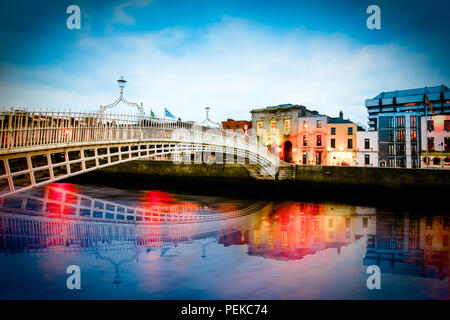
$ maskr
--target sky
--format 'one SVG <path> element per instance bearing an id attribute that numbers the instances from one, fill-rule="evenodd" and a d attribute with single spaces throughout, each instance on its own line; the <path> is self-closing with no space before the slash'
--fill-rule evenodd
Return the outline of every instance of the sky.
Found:
<path id="1" fill-rule="evenodd" d="M 250 109 L 287 103 L 304 105 L 323 114 L 336 117 L 341 109 L 345 118 L 367 125 L 367 112 L 363 103 L 381 92 L 445 84 L 450 87 L 450 35 L 447 22 L 450 2 L 445 0 L 409 1 L 400 0 L 376 1 L 320 0 L 314 1 L 186 0 L 70 1 L 2 0 L 0 7 L 0 106 L 21 106 L 59 110 L 97 111 L 99 106 L 111 103 L 120 95 L 116 80 L 123 76 L 128 82 L 123 95 L 128 101 L 142 103 L 147 114 L 152 110 L 161 117 L 165 107 L 182 120 L 202 121 L 205 117 L 204 106 L 211 106 L 210 116 L 214 121 L 251 118 Z M 70 30 L 66 27 L 67 7 L 74 4 L 81 8 L 81 29 Z M 367 6 L 377 4 L 381 11 L 381 30 L 366 28 Z M 137 113 L 132 107 L 117 105 L 111 113 Z"/>

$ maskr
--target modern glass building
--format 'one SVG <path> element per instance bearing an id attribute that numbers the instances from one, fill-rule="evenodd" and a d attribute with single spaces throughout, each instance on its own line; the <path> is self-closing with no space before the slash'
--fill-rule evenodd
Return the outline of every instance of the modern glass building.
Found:
<path id="1" fill-rule="evenodd" d="M 429 106 L 425 103 L 425 96 L 428 98 L 433 106 L 433 111 L 435 115 L 439 115 L 450 114 L 450 89 L 444 85 L 431 87 L 383 92 L 372 99 L 367 99 L 365 103 L 369 116 L 369 124 L 370 130 L 378 130 L 379 156 L 379 166 L 393 167 L 416 168 L 420 166 L 421 141 L 427 137 L 422 137 L 421 118 L 426 115 L 430 116 L 432 113 Z"/>
<path id="2" fill-rule="evenodd" d="M 434 107 L 434 114 L 450 114 L 450 89 L 444 85 L 439 86 L 427 87 L 414 89 L 390 91 L 391 92 L 383 92 L 371 99 L 366 100 L 365 103 L 368 113 L 369 123 L 370 130 L 378 130 L 377 116 L 387 113 L 404 112 L 415 112 L 424 117 L 427 108 L 428 115 L 431 115 L 431 111 L 425 102 L 425 94 L 428 98 Z"/>
<path id="3" fill-rule="evenodd" d="M 420 137 L 421 127 L 419 119 L 420 115 L 416 112 L 397 112 L 381 114 L 377 116 L 378 136 L 379 166 L 382 167 L 419 168 L 420 158 Z"/>

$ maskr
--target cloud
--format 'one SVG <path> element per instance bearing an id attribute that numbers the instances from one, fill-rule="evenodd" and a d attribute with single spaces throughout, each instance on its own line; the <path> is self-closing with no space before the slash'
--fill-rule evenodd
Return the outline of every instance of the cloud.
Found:
<path id="1" fill-rule="evenodd" d="M 133 0 L 122 3 L 115 7 L 114 12 L 113 19 L 113 23 L 118 23 L 128 25 L 133 25 L 136 23 L 135 19 L 132 15 L 125 13 L 125 9 L 129 7 L 135 7 L 140 8 L 145 7 L 152 3 L 152 1 L 150 0 Z"/>
<path id="2" fill-rule="evenodd" d="M 249 119 L 251 108 L 287 103 L 298 103 L 332 116 L 337 116 L 339 110 L 343 110 L 345 116 L 362 123 L 367 123 L 367 114 L 364 104 L 365 99 L 371 98 L 383 91 L 446 84 L 450 80 L 443 70 L 433 69 L 428 57 L 417 52 L 411 52 L 397 44 L 366 45 L 339 34 L 322 34 L 299 29 L 288 32 L 273 31 L 269 28 L 235 19 L 226 18 L 221 22 L 201 29 L 173 28 L 151 33 L 134 35 L 118 35 L 107 38 L 85 38 L 78 43 L 75 57 L 58 65 L 44 66 L 28 69 L 17 66 L 0 66 L 4 75 L 1 80 L 0 89 L 2 100 L 7 104 L 68 106 L 77 106 L 81 109 L 95 111 L 99 105 L 113 102 L 119 93 L 114 81 L 123 75 L 128 81 L 124 96 L 130 101 L 143 103 L 147 114 L 151 108 L 160 114 L 166 106 L 171 112 L 185 120 L 204 120 L 204 106 L 211 105 L 210 117 L 218 122 L 227 118 Z M 135 112 L 127 107 L 117 107 L 116 112 Z"/>

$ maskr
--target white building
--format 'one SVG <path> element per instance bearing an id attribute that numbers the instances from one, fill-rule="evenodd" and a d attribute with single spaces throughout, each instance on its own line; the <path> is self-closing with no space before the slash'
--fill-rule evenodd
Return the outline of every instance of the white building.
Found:
<path id="1" fill-rule="evenodd" d="M 357 166 L 363 166 L 378 167 L 378 131 L 357 131 Z"/>
<path id="2" fill-rule="evenodd" d="M 435 116 L 430 116 L 421 118 L 421 159 L 422 167 L 450 168 L 450 115 L 437 115 Z M 426 158 L 427 150 L 428 152 L 429 162 L 427 165 Z"/>

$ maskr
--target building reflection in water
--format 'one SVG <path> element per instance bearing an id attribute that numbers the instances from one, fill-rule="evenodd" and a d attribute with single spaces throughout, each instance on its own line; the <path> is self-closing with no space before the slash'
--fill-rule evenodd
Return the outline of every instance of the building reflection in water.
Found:
<path id="1" fill-rule="evenodd" d="M 424 216 L 416 214 L 384 212 L 369 208 L 335 204 L 303 203 L 297 202 L 267 203 L 244 215 L 222 220 L 178 223 L 164 223 L 160 221 L 128 219 L 119 222 L 95 219 L 92 214 L 87 217 L 64 214 L 66 205 L 76 207 L 80 210 L 81 195 L 75 197 L 76 190 L 70 185 L 64 185 L 71 195 L 60 199 L 60 194 L 50 187 L 46 188 L 42 197 L 35 196 L 33 202 L 21 199 L 0 199 L 0 249 L 4 254 L 89 251 L 101 260 L 109 262 L 115 270 L 114 284 L 120 284 L 119 266 L 127 262 L 137 261 L 141 251 L 160 250 L 160 257 L 180 243 L 199 245 L 201 259 L 207 259 L 206 248 L 217 243 L 225 246 L 248 245 L 248 255 L 280 260 L 299 260 L 323 250 L 332 249 L 339 254 L 342 248 L 356 241 L 366 241 L 366 251 L 362 265 L 378 264 L 383 272 L 441 279 L 448 277 L 448 236 L 449 218 L 441 216 Z M 201 203 L 178 202 L 167 194 L 158 192 L 149 192 L 134 210 L 150 210 L 154 212 L 184 214 L 208 214 Z M 129 257 L 116 261 L 108 257 L 109 250 L 127 250 Z M 107 204 L 119 207 L 123 205 L 91 198 L 92 208 L 106 208 Z"/>
<path id="2" fill-rule="evenodd" d="M 449 247 L 449 217 L 437 216 L 421 216 L 413 214 L 397 212 L 398 213 L 378 212 L 377 217 L 376 232 L 368 237 L 364 265 L 369 265 L 376 264 L 380 266 L 382 272 L 444 279 L 448 277 Z"/>
<path id="3" fill-rule="evenodd" d="M 298 260 L 324 249 L 335 248 L 339 254 L 342 247 L 347 245 L 364 236 L 375 233 L 375 209 L 333 204 L 301 203 L 282 203 L 273 211 L 254 222 L 249 230 L 241 231 L 231 231 L 221 236 L 219 242 L 225 245 L 249 244 L 248 254 L 281 260 Z"/>

